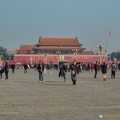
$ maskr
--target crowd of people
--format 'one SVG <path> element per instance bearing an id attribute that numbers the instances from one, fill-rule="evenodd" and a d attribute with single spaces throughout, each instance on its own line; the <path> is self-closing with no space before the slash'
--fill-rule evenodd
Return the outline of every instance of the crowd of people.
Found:
<path id="1" fill-rule="evenodd" d="M 83 70 L 88 71 L 94 71 L 94 76 L 92 77 L 97 78 L 98 71 L 101 71 L 103 75 L 103 81 L 106 81 L 107 75 L 107 71 L 111 69 L 111 78 L 114 79 L 115 79 L 115 77 L 117 70 L 120 70 L 120 64 L 117 64 L 113 62 L 112 64 L 107 64 L 104 62 L 101 64 L 97 62 L 99 61 L 97 61 L 93 63 L 85 63 L 85 64 L 78 62 L 75 60 L 73 62 L 69 64 L 65 62 L 64 61 L 62 66 L 60 66 L 56 64 L 52 65 L 54 64 L 45 64 L 41 61 L 38 62 L 40 63 L 35 63 L 34 65 L 30 65 L 26 64 L 26 62 L 24 62 L 24 64 L 22 66 L 24 69 L 24 73 L 27 73 L 27 70 L 32 67 L 36 71 L 38 71 L 39 77 L 39 82 L 42 83 L 44 82 L 44 73 L 46 73 L 46 69 L 50 69 L 53 68 L 57 70 L 59 69 L 59 71 L 58 76 L 63 78 L 65 83 L 67 79 L 67 73 L 68 71 L 71 75 L 71 79 L 74 86 L 76 85 L 77 77 L 77 76 L 80 72 L 81 74 Z M 5 73 L 5 77 L 6 81 L 8 78 L 9 68 L 13 69 L 12 70 L 12 73 L 16 72 L 15 71 L 15 65 L 14 63 L 9 65 L 8 64 L 7 62 L 4 63 L 0 62 L 0 79 L 3 80 L 3 73 Z"/>
<path id="2" fill-rule="evenodd" d="M 3 75 L 1 74 L 5 73 L 5 79 L 7 80 L 8 79 L 9 67 L 8 63 L 6 61 L 5 64 L 2 64 L 2 62 L 0 62 L 0 79 L 3 80 Z"/>

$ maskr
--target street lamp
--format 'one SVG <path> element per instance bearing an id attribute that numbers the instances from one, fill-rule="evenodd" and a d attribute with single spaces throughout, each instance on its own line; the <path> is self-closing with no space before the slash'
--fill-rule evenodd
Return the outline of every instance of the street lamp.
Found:
<path id="1" fill-rule="evenodd" d="M 77 48 L 73 49 L 72 50 L 74 54 L 74 59 L 76 59 L 79 49 L 75 49 Z"/>
<path id="2" fill-rule="evenodd" d="M 118 58 L 114 58 L 115 64 L 117 60 L 117 59 Z"/>
<path id="3" fill-rule="evenodd" d="M 44 56 L 44 60 L 46 64 L 47 62 L 47 54 L 45 52 Z"/>
<path id="4" fill-rule="evenodd" d="M 101 43 L 98 47 L 97 45 L 98 51 L 98 55 L 100 55 L 100 64 L 103 60 L 104 56 L 103 57 L 104 53 L 104 49 L 102 49 L 106 47 L 104 46 L 101 45 Z"/>
<path id="5" fill-rule="evenodd" d="M 32 64 L 33 58 L 31 57 L 29 59 L 30 61 L 31 66 Z"/>
<path id="6" fill-rule="evenodd" d="M 60 53 L 59 50 L 56 52 L 55 52 L 57 55 L 58 62 L 60 59 L 60 55 L 61 51 Z"/>

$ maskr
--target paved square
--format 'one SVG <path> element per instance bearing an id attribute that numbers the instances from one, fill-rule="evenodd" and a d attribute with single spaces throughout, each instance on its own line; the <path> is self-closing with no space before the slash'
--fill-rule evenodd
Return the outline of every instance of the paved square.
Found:
<path id="1" fill-rule="evenodd" d="M 110 77 L 110 73 L 109 71 L 107 77 L 107 81 L 102 81 L 102 75 L 100 71 L 98 74 L 97 79 L 93 79 L 94 73 L 94 72 L 89 71 L 84 71 L 78 75 L 77 81 L 77 85 L 72 87 L 72 83 L 70 77 L 70 73 L 67 74 L 67 82 L 65 83 L 64 84 L 63 79 L 58 77 L 58 71 L 55 70 L 48 70 L 46 75 L 44 77 L 46 82 L 42 83 L 38 83 L 38 73 L 32 69 L 28 70 L 28 74 L 24 74 L 22 69 L 15 71 L 15 74 L 12 74 L 10 69 L 9 78 L 9 80 L 0 80 L 0 120 L 100 120 L 98 119 L 107 120 L 120 120 L 120 72 L 117 72 L 116 79 L 111 79 Z M 98 115 L 102 115 L 100 117 L 104 116 L 100 119 Z M 52 71 L 52 75 L 50 74 L 51 72 Z"/>

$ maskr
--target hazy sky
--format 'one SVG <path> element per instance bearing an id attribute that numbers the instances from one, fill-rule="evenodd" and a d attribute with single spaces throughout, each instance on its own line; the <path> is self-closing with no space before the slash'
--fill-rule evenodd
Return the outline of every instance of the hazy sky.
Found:
<path id="1" fill-rule="evenodd" d="M 91 49 L 95 51 L 96 47 L 100 44 L 104 45 L 109 52 L 109 28 L 111 29 L 112 33 L 111 42 L 112 40 L 112 46 L 111 50 L 113 51 L 117 51 L 120 47 L 120 41 L 119 37 L 120 33 L 120 0 L 0 0 L 0 46 L 2 46 L 10 50 L 15 50 L 15 49 L 20 47 L 21 44 L 34 44 L 38 43 L 39 36 L 50 38 L 73 38 L 78 37 L 80 43 L 85 44 L 82 46 L 87 48 L 87 50 L 91 50 Z"/>

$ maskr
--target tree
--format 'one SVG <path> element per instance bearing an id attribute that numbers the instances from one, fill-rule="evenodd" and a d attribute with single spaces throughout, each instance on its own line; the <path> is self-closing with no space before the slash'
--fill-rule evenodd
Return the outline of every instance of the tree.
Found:
<path id="1" fill-rule="evenodd" d="M 2 47 L 0 47 L 0 55 L 2 55 L 2 60 L 8 60 L 9 59 L 9 55 L 7 53 L 7 49 L 6 49 Z"/>
<path id="2" fill-rule="evenodd" d="M 111 60 L 114 60 L 115 57 L 117 60 L 120 60 L 120 53 L 118 52 L 112 52 L 111 55 Z M 110 54 L 108 54 L 109 58 L 110 61 Z"/>

